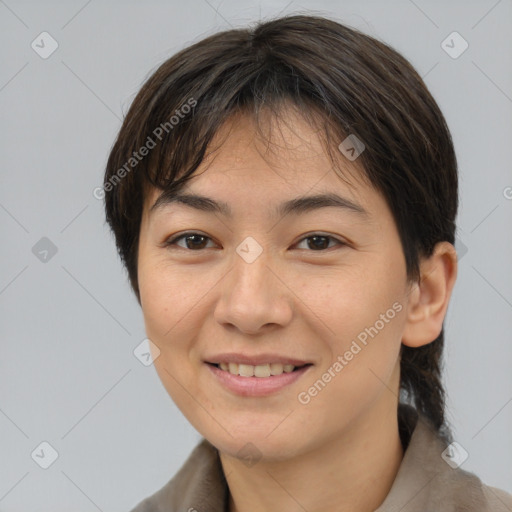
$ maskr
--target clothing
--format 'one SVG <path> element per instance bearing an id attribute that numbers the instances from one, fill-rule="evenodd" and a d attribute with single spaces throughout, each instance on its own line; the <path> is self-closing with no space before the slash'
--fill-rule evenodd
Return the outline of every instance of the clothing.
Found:
<path id="1" fill-rule="evenodd" d="M 410 405 L 400 404 L 398 414 L 401 440 L 405 450 L 404 456 L 393 484 L 385 500 L 375 512 L 512 512 L 512 495 L 502 490 L 483 484 L 477 476 L 459 468 L 452 468 L 441 456 L 447 445 L 435 432 L 424 417 L 418 414 Z M 229 491 L 222 469 L 218 451 L 204 438 L 195 448 L 180 470 L 165 486 L 141 502 L 130 512 L 227 512 Z"/>

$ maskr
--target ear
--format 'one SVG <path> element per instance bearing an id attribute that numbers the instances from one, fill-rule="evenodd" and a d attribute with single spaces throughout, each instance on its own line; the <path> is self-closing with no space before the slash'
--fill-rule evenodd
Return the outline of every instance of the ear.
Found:
<path id="1" fill-rule="evenodd" d="M 414 284 L 411 290 L 407 306 L 407 316 L 402 337 L 402 343 L 407 346 L 416 347 L 425 345 L 435 340 L 439 335 L 442 329 L 443 323 L 457 275 L 457 252 L 451 243 L 444 241 L 436 244 L 432 255 L 420 262 L 420 282 Z"/>

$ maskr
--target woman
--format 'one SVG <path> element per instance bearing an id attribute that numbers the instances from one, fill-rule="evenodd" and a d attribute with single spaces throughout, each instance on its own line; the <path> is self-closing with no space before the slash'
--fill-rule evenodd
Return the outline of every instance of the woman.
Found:
<path id="1" fill-rule="evenodd" d="M 457 258 L 454 243 L 458 199 L 456 159 L 450 134 L 440 109 L 411 65 L 392 48 L 351 28 L 317 16 L 289 16 L 258 24 L 254 29 L 232 30 L 208 37 L 171 57 L 151 76 L 133 102 L 110 154 L 104 181 L 106 215 L 141 308 L 156 370 L 172 399 L 203 438 L 176 476 L 163 488 L 139 504 L 133 511 L 339 511 L 512 510 L 512 496 L 487 485 L 460 467 L 468 454 L 452 437 L 446 421 L 440 366 L 443 344 L 443 323 L 457 274 Z"/>

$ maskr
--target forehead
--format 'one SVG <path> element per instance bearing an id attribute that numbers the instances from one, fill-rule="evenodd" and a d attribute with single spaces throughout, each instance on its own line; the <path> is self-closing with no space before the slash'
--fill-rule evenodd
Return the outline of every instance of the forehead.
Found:
<path id="1" fill-rule="evenodd" d="M 340 153 L 335 155 L 334 162 L 327 153 L 322 132 L 313 125 L 309 124 L 293 110 L 285 110 L 278 117 L 261 115 L 257 123 L 250 115 L 234 115 L 217 132 L 203 161 L 190 180 L 180 190 L 181 194 L 193 194 L 218 198 L 220 203 L 224 203 L 224 213 L 230 210 L 229 203 L 266 207 L 271 204 L 275 206 L 272 210 L 274 214 L 283 214 L 294 199 L 297 211 L 297 199 L 303 196 L 317 196 L 331 194 L 332 203 L 344 201 L 348 211 L 369 212 L 368 205 L 377 200 L 378 193 L 370 186 L 360 163 L 350 161 Z M 163 207 L 173 204 L 172 196 L 154 188 L 149 190 L 145 203 L 145 208 L 152 217 Z"/>

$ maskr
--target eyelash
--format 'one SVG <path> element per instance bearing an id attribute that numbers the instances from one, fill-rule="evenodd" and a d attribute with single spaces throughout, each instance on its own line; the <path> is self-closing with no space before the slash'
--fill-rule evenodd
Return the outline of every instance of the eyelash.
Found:
<path id="1" fill-rule="evenodd" d="M 199 252 L 205 250 L 204 248 L 195 250 L 184 247 L 178 246 L 176 242 L 187 237 L 192 236 L 197 236 L 202 237 L 206 239 L 211 240 L 211 238 L 207 236 L 200 233 L 194 232 L 187 232 L 180 235 L 171 238 L 165 241 L 163 245 L 166 247 L 171 248 L 175 246 L 190 252 Z M 306 240 L 311 239 L 317 237 L 328 239 L 336 242 L 339 247 L 348 246 L 348 244 L 334 237 L 329 235 L 325 235 L 321 233 L 312 233 L 307 236 L 302 238 L 296 245 Z M 313 250 L 309 250 L 309 252 L 325 252 L 333 247 L 329 247 L 325 249 Z"/>

